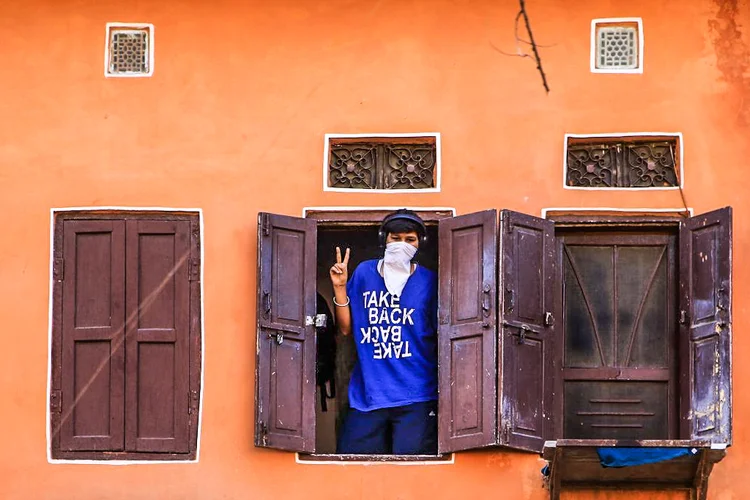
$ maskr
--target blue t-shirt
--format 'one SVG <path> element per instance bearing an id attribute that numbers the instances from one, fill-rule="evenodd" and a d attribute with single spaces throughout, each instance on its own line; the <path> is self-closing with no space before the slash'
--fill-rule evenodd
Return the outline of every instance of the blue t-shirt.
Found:
<path id="1" fill-rule="evenodd" d="M 349 406 L 361 411 L 400 406 L 437 399 L 437 278 L 434 272 L 418 265 L 410 276 L 400 297 L 393 296 L 387 291 L 383 277 L 377 271 L 378 260 L 369 260 L 361 263 L 355 270 L 347 286 L 347 292 L 351 301 L 352 329 L 359 358 L 353 370 L 349 387 Z"/>

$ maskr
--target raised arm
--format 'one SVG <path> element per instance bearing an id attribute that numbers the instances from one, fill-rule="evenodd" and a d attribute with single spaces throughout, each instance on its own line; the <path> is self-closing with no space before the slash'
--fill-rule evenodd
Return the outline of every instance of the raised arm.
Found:
<path id="1" fill-rule="evenodd" d="M 348 277 L 348 263 L 350 255 L 350 249 L 347 247 L 343 260 L 342 259 L 340 247 L 336 247 L 336 263 L 331 267 L 329 272 L 333 288 L 334 296 L 334 312 L 338 329 L 344 335 L 350 335 L 352 330 L 351 319 L 351 314 L 349 305 L 350 299 L 347 294 L 346 286 Z"/>

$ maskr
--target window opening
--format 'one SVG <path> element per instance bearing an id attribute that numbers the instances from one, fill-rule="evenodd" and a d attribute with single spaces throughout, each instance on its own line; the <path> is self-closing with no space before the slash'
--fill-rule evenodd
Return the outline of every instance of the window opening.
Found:
<path id="1" fill-rule="evenodd" d="M 378 190 L 435 190 L 438 186 L 438 167 L 439 163 L 438 136 L 434 135 L 419 136 L 377 137 L 327 136 L 325 167 L 327 188 L 337 189 Z"/>
<path id="2" fill-rule="evenodd" d="M 56 213 L 54 223 L 50 419 L 49 423 L 51 456 L 55 459 L 132 460 L 194 460 L 196 456 L 201 367 L 200 294 L 200 240 L 199 217 L 197 213 L 162 213 L 74 212 Z"/>
<path id="3" fill-rule="evenodd" d="M 332 292 L 329 270 L 334 260 L 336 246 L 350 248 L 349 274 L 350 278 L 357 265 L 366 260 L 382 258 L 383 249 L 378 245 L 378 233 L 379 223 L 355 223 L 343 222 L 318 224 L 316 288 L 333 312 Z M 335 397 L 327 400 L 327 411 L 322 410 L 321 386 L 316 387 L 316 448 L 315 456 L 336 454 L 336 440 L 348 410 L 348 382 L 357 357 L 353 335 L 344 336 L 336 333 Z M 429 245 L 421 246 L 416 261 L 427 268 L 437 272 L 438 266 L 437 225 L 426 221 Z M 396 455 L 376 456 L 370 455 L 350 456 L 351 460 L 383 460 L 398 459 Z M 422 459 L 433 459 L 435 456 L 423 456 Z"/>
<path id="4" fill-rule="evenodd" d="M 153 25 L 135 24 L 129 25 L 110 23 L 107 25 L 106 76 L 150 76 L 153 71 Z"/>
<path id="5" fill-rule="evenodd" d="M 643 71 L 642 63 L 643 59 L 642 53 L 643 47 L 642 23 L 639 18 L 629 19 L 624 18 L 620 19 L 593 19 L 592 24 L 591 57 L 591 68 L 593 72 L 608 73 L 639 73 Z"/>
<path id="6" fill-rule="evenodd" d="M 567 135 L 566 140 L 565 171 L 565 183 L 566 187 L 591 188 L 653 188 L 676 187 L 680 185 L 681 164 L 679 136 L 652 136 L 586 137 Z"/>

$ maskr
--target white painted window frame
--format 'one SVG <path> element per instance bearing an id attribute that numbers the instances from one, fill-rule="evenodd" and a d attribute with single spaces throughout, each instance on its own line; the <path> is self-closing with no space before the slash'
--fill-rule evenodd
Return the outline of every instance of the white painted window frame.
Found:
<path id="1" fill-rule="evenodd" d="M 330 192 L 355 193 L 387 193 L 391 194 L 398 193 L 404 194 L 407 193 L 412 194 L 441 192 L 441 172 L 442 168 L 441 147 L 441 137 L 439 132 L 426 132 L 424 133 L 385 133 L 351 134 L 326 133 L 324 137 L 323 172 L 323 192 Z M 329 165 L 330 143 L 332 139 L 393 138 L 423 138 L 426 137 L 434 137 L 436 149 L 435 168 L 435 187 L 422 189 L 361 189 L 337 188 L 328 186 L 328 171 Z"/>
<path id="2" fill-rule="evenodd" d="M 90 206 L 88 207 L 74 207 L 50 208 L 50 240 L 49 244 L 50 252 L 49 275 L 48 344 L 46 406 L 46 442 L 47 462 L 51 464 L 111 465 L 164 464 L 198 463 L 200 456 L 203 411 L 204 403 L 204 384 L 206 351 L 205 346 L 205 315 L 204 304 L 205 300 L 204 281 L 205 261 L 204 248 L 204 220 L 202 208 L 135 207 L 119 206 Z M 165 212 L 198 214 L 199 221 L 200 255 L 200 292 L 201 348 L 200 399 L 197 428 L 196 454 L 194 459 L 178 460 L 146 460 L 136 459 L 132 460 L 60 459 L 52 458 L 50 398 L 52 383 L 52 353 L 54 281 L 53 269 L 54 265 L 55 217 L 57 213 L 72 212 L 88 212 L 93 213 L 118 211 L 130 213 L 137 212 Z"/>
<path id="3" fill-rule="evenodd" d="M 155 62 L 154 55 L 154 47 L 155 43 L 154 34 L 154 25 L 149 23 L 134 23 L 110 22 L 106 24 L 106 31 L 104 53 L 104 74 L 105 78 L 139 78 L 153 76 Z M 148 29 L 148 53 L 149 60 L 148 71 L 144 73 L 109 73 L 109 58 L 111 34 L 113 29 L 130 29 L 139 30 Z"/>
<path id="4" fill-rule="evenodd" d="M 575 134 L 567 133 L 564 136 L 564 142 L 562 168 L 562 182 L 563 188 L 568 190 L 601 191 L 662 191 L 679 190 L 684 188 L 685 172 L 683 136 L 682 132 L 626 132 L 622 133 Z M 677 139 L 678 143 L 678 156 L 679 164 L 676 165 L 679 178 L 679 185 L 666 187 L 604 187 L 568 186 L 566 182 L 567 166 L 568 142 L 570 138 L 592 139 L 603 138 L 620 138 L 623 137 L 673 137 Z"/>
<path id="5" fill-rule="evenodd" d="M 642 74 L 644 71 L 644 35 L 642 18 L 638 17 L 629 17 L 625 18 L 602 18 L 592 19 L 591 26 L 590 66 L 591 73 L 608 74 Z M 638 60 L 637 68 L 597 68 L 596 64 L 597 52 L 597 26 L 601 24 L 633 24 L 634 22 L 637 26 Z"/>

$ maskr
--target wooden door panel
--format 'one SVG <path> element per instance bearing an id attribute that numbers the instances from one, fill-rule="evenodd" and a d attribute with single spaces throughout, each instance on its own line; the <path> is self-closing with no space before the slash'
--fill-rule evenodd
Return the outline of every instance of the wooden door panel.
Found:
<path id="1" fill-rule="evenodd" d="M 315 352 L 316 348 L 315 327 L 310 320 L 316 314 L 316 266 L 317 228 L 315 220 L 260 213 L 258 228 L 258 277 L 256 371 L 256 411 L 255 446 L 303 452 L 315 452 Z"/>
<path id="2" fill-rule="evenodd" d="M 189 414 L 189 354 L 190 296 L 188 266 L 190 255 L 190 221 L 147 221 L 129 220 L 127 224 L 128 319 L 127 344 L 127 394 L 126 444 L 129 451 L 185 453 L 189 451 L 188 426 Z"/>
<path id="3" fill-rule="evenodd" d="M 564 412 L 563 436 L 569 438 L 671 439 L 677 437 L 676 413 L 677 375 L 676 354 L 676 236 L 668 233 L 580 232 L 561 234 L 562 286 L 564 341 Z"/>
<path id="4" fill-rule="evenodd" d="M 500 270 L 502 295 L 501 318 L 501 404 L 499 409 L 502 432 L 501 444 L 518 449 L 541 452 L 544 440 L 552 437 L 554 423 L 553 409 L 555 379 L 559 365 L 555 366 L 554 286 L 555 272 L 554 222 L 525 214 L 504 210 L 501 214 L 500 243 L 502 257 Z"/>
<path id="5" fill-rule="evenodd" d="M 681 327 L 680 362 L 684 367 L 682 375 L 682 399 L 681 415 L 682 433 L 692 439 L 705 439 L 720 443 L 732 444 L 732 371 L 731 360 L 732 326 L 732 210 L 728 207 L 688 219 L 680 225 L 680 309 Z"/>
<path id="6" fill-rule="evenodd" d="M 438 332 L 439 424 L 439 452 L 446 452 L 486 446 L 496 444 L 497 437 L 496 414 L 497 395 L 496 358 L 496 250 L 497 212 L 490 210 L 443 220 L 439 224 L 439 321 Z"/>
<path id="7" fill-rule="evenodd" d="M 66 451 L 123 450 L 124 393 L 125 373 L 124 337 L 125 267 L 125 234 L 123 221 L 105 221 L 77 220 L 63 222 L 63 257 L 65 274 L 63 282 L 61 382 L 62 400 L 59 428 L 60 449 Z"/>

